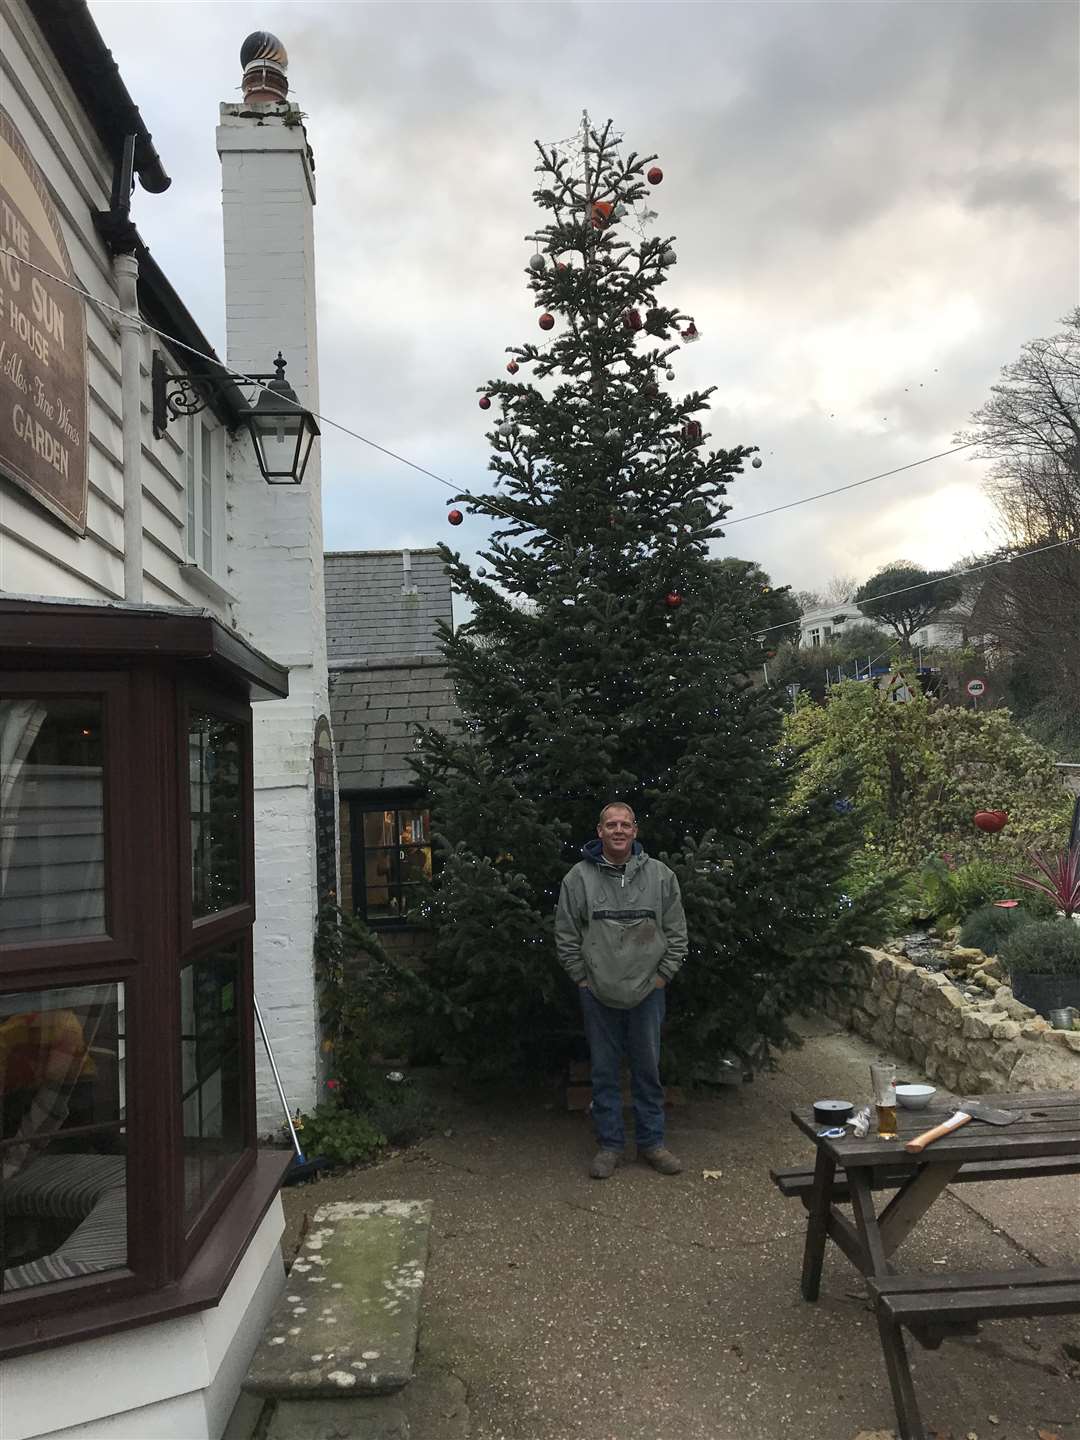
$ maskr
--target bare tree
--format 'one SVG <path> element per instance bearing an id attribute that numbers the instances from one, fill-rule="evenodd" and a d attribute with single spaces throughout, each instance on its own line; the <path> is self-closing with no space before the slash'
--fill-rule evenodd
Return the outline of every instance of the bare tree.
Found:
<path id="1" fill-rule="evenodd" d="M 1075 708 L 1080 705 L 1080 648 L 1077 617 L 1080 613 L 1080 544 L 1066 543 L 1080 539 L 1080 306 L 1063 318 L 1063 330 L 1050 338 L 1032 340 L 1022 347 L 1019 361 L 1003 368 L 1002 381 L 992 387 L 991 399 L 973 415 L 974 427 L 960 438 L 978 443 L 978 454 L 995 462 L 986 483 L 999 513 L 1004 538 L 1003 557 L 1048 546 L 1058 547 L 986 570 L 972 618 L 972 628 L 983 631 L 1022 668 L 1037 694 Z"/>
<path id="2" fill-rule="evenodd" d="M 858 581 L 853 575 L 837 574 L 832 577 L 821 590 L 821 600 L 824 605 L 842 605 L 850 601 L 858 587 Z"/>

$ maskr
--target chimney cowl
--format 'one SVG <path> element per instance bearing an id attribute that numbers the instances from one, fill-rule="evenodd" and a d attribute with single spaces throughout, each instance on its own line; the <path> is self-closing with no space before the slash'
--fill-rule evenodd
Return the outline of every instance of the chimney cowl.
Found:
<path id="1" fill-rule="evenodd" d="M 255 31 L 247 37 L 240 50 L 240 58 L 243 69 L 242 88 L 245 100 L 250 103 L 267 103 L 278 104 L 286 101 L 288 93 L 288 81 L 287 77 L 288 57 L 285 47 L 277 37 L 266 31 Z"/>

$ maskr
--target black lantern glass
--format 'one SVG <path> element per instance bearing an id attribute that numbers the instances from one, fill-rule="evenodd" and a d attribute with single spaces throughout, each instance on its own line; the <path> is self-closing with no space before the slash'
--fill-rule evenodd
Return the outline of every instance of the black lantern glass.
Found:
<path id="1" fill-rule="evenodd" d="M 267 484 L 301 484 L 314 439 L 321 432 L 312 414 L 302 407 L 296 394 L 284 377 L 286 363 L 280 351 L 275 360 L 276 376 L 261 391 L 257 402 L 246 417 L 261 472 Z"/>

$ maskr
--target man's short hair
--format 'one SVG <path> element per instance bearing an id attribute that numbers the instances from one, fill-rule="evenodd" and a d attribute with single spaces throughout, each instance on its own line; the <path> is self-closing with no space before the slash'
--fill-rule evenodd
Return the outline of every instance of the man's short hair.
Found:
<path id="1" fill-rule="evenodd" d="M 634 810 L 628 803 L 616 800 L 605 804 L 600 813 L 599 819 L 598 823 L 602 824 L 605 816 L 609 810 L 617 808 L 626 811 L 635 825 L 637 824 L 636 816 Z"/>

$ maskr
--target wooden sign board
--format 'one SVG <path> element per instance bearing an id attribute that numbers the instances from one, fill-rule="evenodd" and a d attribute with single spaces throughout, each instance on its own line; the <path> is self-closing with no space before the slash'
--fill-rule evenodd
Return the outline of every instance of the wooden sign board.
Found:
<path id="1" fill-rule="evenodd" d="M 8 113 L 0 106 L 0 475 L 15 483 L 77 533 L 85 534 L 87 503 L 87 362 L 84 300 L 60 281 L 76 281 L 58 216 L 46 182 Z"/>

